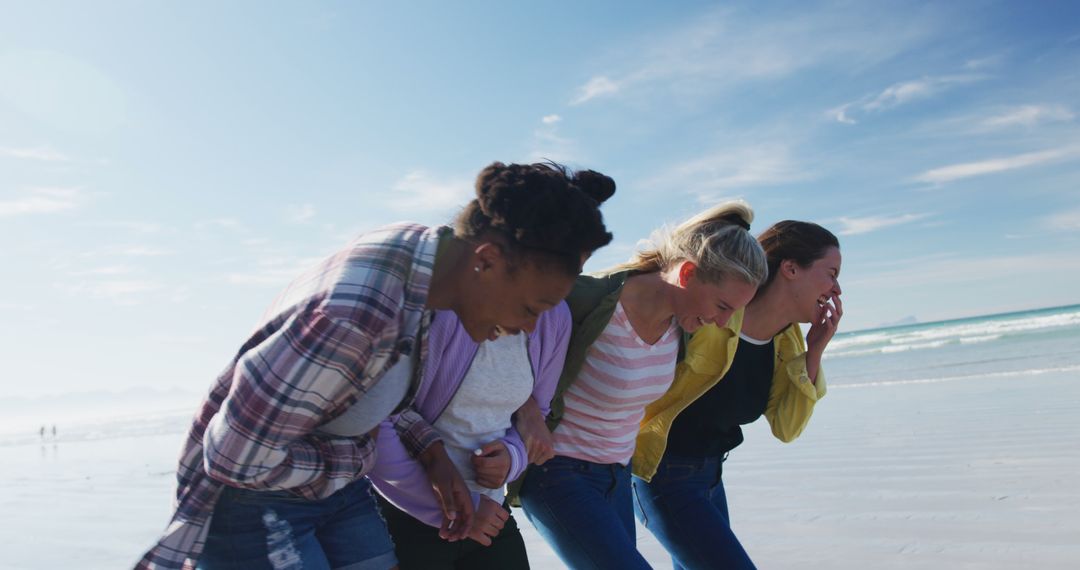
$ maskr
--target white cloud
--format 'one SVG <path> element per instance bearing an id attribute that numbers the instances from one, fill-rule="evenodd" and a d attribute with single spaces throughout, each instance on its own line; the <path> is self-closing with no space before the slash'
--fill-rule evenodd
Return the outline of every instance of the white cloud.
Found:
<path id="1" fill-rule="evenodd" d="M 790 155 L 790 150 L 783 144 L 763 144 L 756 146 L 745 146 L 719 150 L 699 158 L 676 165 L 660 175 L 646 182 L 649 186 L 679 189 L 697 195 L 700 202 L 713 202 L 722 197 L 727 199 L 726 192 L 748 187 L 773 185 L 803 180 L 811 177 L 811 173 L 803 169 Z"/>
<path id="2" fill-rule="evenodd" d="M 237 220 L 232 218 L 215 218 L 196 222 L 195 227 L 199 230 L 204 230 L 209 228 L 239 231 L 244 229 L 243 224 Z"/>
<path id="3" fill-rule="evenodd" d="M 694 93 L 706 96 L 714 92 L 734 89 L 752 81 L 776 79 L 819 66 L 848 69 L 859 69 L 871 66 L 907 49 L 933 33 L 938 24 L 932 12 L 894 14 L 882 19 L 881 9 L 846 4 L 834 8 L 826 6 L 809 15 L 805 13 L 778 18 L 774 12 L 764 17 L 755 11 L 720 8 L 693 16 L 692 23 L 659 35 L 634 39 L 635 44 L 617 52 L 634 54 L 629 58 L 615 59 L 602 64 L 605 68 L 579 87 L 570 103 L 574 105 L 654 86 L 666 93 Z"/>
<path id="4" fill-rule="evenodd" d="M 618 84 L 605 76 L 597 76 L 592 78 L 584 85 L 580 88 L 577 96 L 571 101 L 571 105 L 577 105 L 602 96 L 614 94 L 618 92 L 620 88 Z"/>
<path id="5" fill-rule="evenodd" d="M 267 255 L 257 261 L 254 268 L 248 271 L 229 273 L 224 279 L 231 284 L 245 285 L 281 287 L 286 285 L 305 271 L 321 261 L 322 257 L 312 257 L 306 258 L 278 255 Z"/>
<path id="6" fill-rule="evenodd" d="M 165 249 L 143 245 L 121 245 L 119 246 L 112 246 L 84 252 L 80 255 L 85 258 L 108 257 L 157 257 L 171 255 L 171 251 Z"/>
<path id="7" fill-rule="evenodd" d="M 87 227 L 92 227 L 128 230 L 139 233 L 158 233 L 164 229 L 161 224 L 152 222 L 126 221 L 89 221 L 79 225 Z"/>
<path id="8" fill-rule="evenodd" d="M 14 158 L 44 161 L 51 162 L 66 162 L 70 161 L 69 157 L 50 148 L 45 147 L 27 148 L 22 148 L 0 147 L 0 155 L 7 156 Z"/>
<path id="9" fill-rule="evenodd" d="M 561 116 L 557 114 L 552 114 L 550 115 L 544 116 L 541 120 L 544 124 L 548 125 L 556 123 L 562 120 Z"/>
<path id="10" fill-rule="evenodd" d="M 1065 231 L 1080 231 L 1080 208 L 1069 211 L 1060 212 L 1046 217 L 1044 221 L 1046 227 L 1052 230 Z"/>
<path id="11" fill-rule="evenodd" d="M 75 283 L 67 282 L 57 284 L 56 287 L 70 295 L 107 300 L 119 305 L 137 305 L 143 303 L 146 294 L 160 290 L 164 288 L 163 284 L 149 280 L 100 280 Z"/>
<path id="12" fill-rule="evenodd" d="M 930 215 L 924 213 L 922 214 L 904 214 L 889 216 L 843 217 L 838 218 L 834 221 L 841 226 L 838 232 L 841 235 L 856 235 L 868 233 L 890 227 L 904 224 L 924 219 Z"/>
<path id="13" fill-rule="evenodd" d="M 1065 122 L 1073 120 L 1075 116 L 1067 107 L 1060 105 L 1023 105 L 1005 111 L 985 119 L 981 122 L 981 126 L 991 129 L 1016 126 L 1031 127 L 1038 124 L 1050 122 Z"/>
<path id="14" fill-rule="evenodd" d="M 1076 156 L 1078 148 L 1064 148 L 991 159 L 980 161 L 956 164 L 929 170 L 916 177 L 915 181 L 938 184 L 978 176 L 1024 168 Z"/>
<path id="15" fill-rule="evenodd" d="M 952 87 L 981 80 L 985 76 L 969 74 L 948 76 L 928 77 L 895 83 L 876 94 L 868 95 L 858 100 L 843 104 L 828 112 L 839 122 L 847 124 L 857 123 L 856 115 L 883 111 L 937 95 Z"/>
<path id="16" fill-rule="evenodd" d="M 1064 256 L 1059 253 L 1048 252 L 1017 255 L 992 256 L 980 258 L 961 256 L 952 256 L 934 260 L 917 259 L 897 262 L 894 269 L 877 271 L 870 275 L 849 279 L 844 284 L 848 290 L 874 288 L 897 289 L 909 289 L 926 286 L 938 288 L 959 283 L 985 283 L 995 280 L 1011 279 L 1019 275 L 1040 276 L 1059 271 L 1080 271 L 1080 258 Z"/>
<path id="17" fill-rule="evenodd" d="M 461 206 L 471 199 L 471 185 L 467 182 L 456 180 L 437 180 L 423 171 L 414 171 L 407 174 L 392 186 L 392 193 L 386 205 L 397 211 L 427 212 L 448 209 Z"/>
<path id="18" fill-rule="evenodd" d="M 75 209 L 81 205 L 80 188 L 36 188 L 30 190 L 25 196 L 12 200 L 0 201 L 0 217 L 9 216 L 56 213 Z"/>
<path id="19" fill-rule="evenodd" d="M 121 265 L 113 265 L 111 266 L 104 266 L 70 273 L 71 276 L 110 276 L 131 274 L 132 270 L 132 267 Z"/>
<path id="20" fill-rule="evenodd" d="M 310 204 L 305 204 L 297 206 L 290 206 L 289 211 L 288 218 L 291 223 L 298 224 L 302 224 L 310 222 L 316 216 L 316 210 L 314 206 Z"/>

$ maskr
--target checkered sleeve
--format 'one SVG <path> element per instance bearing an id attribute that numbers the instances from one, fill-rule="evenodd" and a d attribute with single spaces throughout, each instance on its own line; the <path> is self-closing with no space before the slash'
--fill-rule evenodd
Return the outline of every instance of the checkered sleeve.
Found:
<path id="1" fill-rule="evenodd" d="M 386 323 L 373 318 L 360 325 L 329 317 L 318 309 L 295 314 L 259 344 L 241 354 L 235 366 L 232 385 L 219 413 L 211 420 L 204 435 L 204 467 L 211 478 L 236 487 L 256 489 L 292 489 L 309 498 L 324 498 L 362 475 L 374 462 L 375 448 L 370 436 L 345 437 L 314 434 L 315 428 L 325 417 L 328 407 L 342 392 L 363 385 L 359 376 L 375 350 L 374 341 Z"/>

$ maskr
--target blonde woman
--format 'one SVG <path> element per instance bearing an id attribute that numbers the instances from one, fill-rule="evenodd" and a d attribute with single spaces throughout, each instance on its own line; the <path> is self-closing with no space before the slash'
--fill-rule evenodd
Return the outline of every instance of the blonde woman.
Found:
<path id="1" fill-rule="evenodd" d="M 753 214 L 745 203 L 735 202 L 719 205 L 654 238 L 654 248 L 638 253 L 633 260 L 599 277 L 580 277 L 568 299 L 574 325 L 564 368 L 548 419 L 555 458 L 529 469 L 520 484 L 520 500 L 527 517 L 571 568 L 649 568 L 636 548 L 630 481 L 630 460 L 634 452 L 636 434 L 647 404 L 661 397 L 672 383 L 684 335 L 711 323 L 725 323 L 732 314 L 749 302 L 767 273 L 764 251 L 747 231 Z"/>

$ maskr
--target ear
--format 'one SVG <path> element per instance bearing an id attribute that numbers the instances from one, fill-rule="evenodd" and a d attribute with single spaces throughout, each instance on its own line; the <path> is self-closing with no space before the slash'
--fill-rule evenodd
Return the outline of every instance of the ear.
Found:
<path id="1" fill-rule="evenodd" d="M 802 268 L 793 260 L 787 259 L 782 261 L 779 266 L 779 274 L 788 279 L 793 279 L 798 275 L 798 271 Z"/>
<path id="2" fill-rule="evenodd" d="M 490 242 L 484 242 L 475 248 L 473 254 L 476 271 L 480 273 L 486 272 L 501 267 L 506 261 L 501 249 L 497 244 Z"/>
<path id="3" fill-rule="evenodd" d="M 692 278 L 696 275 L 697 265 L 690 261 L 684 261 L 679 270 L 679 283 L 680 287 L 686 288 L 689 281 Z"/>

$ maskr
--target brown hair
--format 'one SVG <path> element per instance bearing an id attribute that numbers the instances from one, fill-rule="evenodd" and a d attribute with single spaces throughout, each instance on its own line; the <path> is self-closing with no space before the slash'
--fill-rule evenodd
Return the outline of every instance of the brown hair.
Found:
<path id="1" fill-rule="evenodd" d="M 772 282 L 779 269 L 780 264 L 785 260 L 792 260 L 802 267 L 808 267 L 817 260 L 822 258 L 830 247 L 840 248 L 837 237 L 828 230 L 816 223 L 788 220 L 777 223 L 765 230 L 757 238 L 768 258 L 768 277 L 759 288 L 759 292 L 765 290 Z"/>

